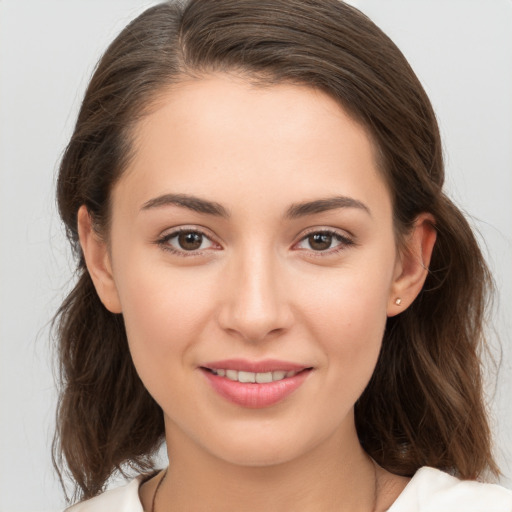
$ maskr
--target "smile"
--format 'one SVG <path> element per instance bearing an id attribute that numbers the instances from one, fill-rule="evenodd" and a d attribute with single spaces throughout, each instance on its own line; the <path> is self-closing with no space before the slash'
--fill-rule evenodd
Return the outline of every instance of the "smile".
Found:
<path id="1" fill-rule="evenodd" d="M 313 368 L 290 363 L 270 360 L 259 362 L 250 362 L 242 360 L 231 360 L 212 363 L 199 367 L 213 390 L 224 399 L 239 406 L 252 409 L 269 407 L 282 401 L 294 392 L 298 390 L 312 372 Z"/>
<path id="2" fill-rule="evenodd" d="M 256 383 L 260 384 L 280 381 L 286 378 L 292 377 L 300 372 L 297 371 L 290 371 L 278 370 L 271 372 L 258 372 L 240 371 L 229 369 L 211 369 L 212 373 L 219 376 L 224 377 L 232 381 L 237 381 L 243 383 Z"/>

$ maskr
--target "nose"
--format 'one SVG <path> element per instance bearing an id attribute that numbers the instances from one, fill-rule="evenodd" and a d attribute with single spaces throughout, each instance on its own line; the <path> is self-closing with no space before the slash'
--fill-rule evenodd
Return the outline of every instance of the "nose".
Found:
<path id="1" fill-rule="evenodd" d="M 289 329 L 292 324 L 293 318 L 292 312 L 288 298 L 287 289 L 282 269 L 277 258 L 272 256 L 272 251 L 258 251 L 247 249 L 244 254 L 234 258 L 226 272 L 221 286 L 223 290 L 221 294 L 223 298 L 218 318 L 222 329 L 246 341 L 253 342 L 259 342 L 268 338 L 281 334 Z"/>

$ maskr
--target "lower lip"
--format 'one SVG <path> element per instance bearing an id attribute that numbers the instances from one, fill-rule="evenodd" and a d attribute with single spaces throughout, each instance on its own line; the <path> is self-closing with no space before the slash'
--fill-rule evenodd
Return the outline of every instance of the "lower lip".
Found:
<path id="1" fill-rule="evenodd" d="M 224 398 L 233 403 L 242 407 L 258 409 L 268 407 L 276 404 L 280 402 L 300 387 L 310 373 L 310 370 L 304 370 L 293 376 L 275 382 L 258 384 L 259 383 L 243 383 L 216 375 L 207 370 L 202 369 L 202 371 L 215 391 Z"/>

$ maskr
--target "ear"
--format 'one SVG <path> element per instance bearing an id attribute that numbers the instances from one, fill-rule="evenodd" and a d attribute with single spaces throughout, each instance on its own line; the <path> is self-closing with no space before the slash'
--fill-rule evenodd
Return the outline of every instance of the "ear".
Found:
<path id="1" fill-rule="evenodd" d="M 101 301 L 108 310 L 113 313 L 121 313 L 122 310 L 115 283 L 113 278 L 111 260 L 106 242 L 104 241 L 94 229 L 90 215 L 85 205 L 82 205 L 78 212 L 78 231 L 80 244 L 83 252 L 87 268 L 96 290 Z"/>
<path id="2" fill-rule="evenodd" d="M 388 302 L 387 316 L 395 316 L 410 306 L 421 290 L 428 274 L 428 268 L 436 239 L 435 222 L 433 216 L 427 213 L 423 213 L 418 216 L 401 252 L 397 264 Z"/>

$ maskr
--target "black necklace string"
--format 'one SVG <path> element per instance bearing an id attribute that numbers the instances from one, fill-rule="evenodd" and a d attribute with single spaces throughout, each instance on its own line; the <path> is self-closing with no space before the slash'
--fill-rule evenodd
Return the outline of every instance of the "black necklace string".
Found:
<path id="1" fill-rule="evenodd" d="M 164 473 L 162 477 L 158 483 L 156 487 L 155 491 L 153 495 L 151 510 L 150 512 L 155 512 L 155 507 L 157 495 L 160 488 L 167 475 L 168 468 L 166 468 Z"/>

